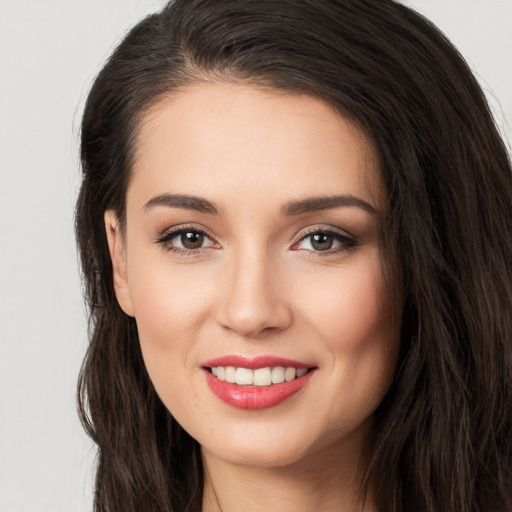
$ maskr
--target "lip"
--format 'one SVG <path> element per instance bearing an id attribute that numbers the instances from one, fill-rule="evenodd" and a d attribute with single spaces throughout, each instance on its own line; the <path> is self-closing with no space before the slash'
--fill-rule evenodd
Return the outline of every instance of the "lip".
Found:
<path id="1" fill-rule="evenodd" d="M 221 357 L 209 360 L 201 364 L 202 367 L 232 366 L 245 368 L 253 370 L 268 367 L 281 367 L 308 368 L 315 367 L 315 365 L 276 356 L 266 355 L 257 356 L 252 358 L 236 355 L 227 355 Z"/>
<path id="2" fill-rule="evenodd" d="M 206 382 L 212 392 L 225 403 L 236 408 L 251 410 L 271 408 L 280 404 L 304 388 L 316 371 L 316 366 L 299 361 L 273 356 L 261 356 L 250 358 L 234 355 L 229 355 L 207 361 L 202 364 Z M 294 380 L 268 386 L 244 386 L 220 380 L 211 374 L 206 367 L 230 366 L 247 368 L 253 370 L 268 367 L 277 367 L 312 368 L 308 373 Z"/>

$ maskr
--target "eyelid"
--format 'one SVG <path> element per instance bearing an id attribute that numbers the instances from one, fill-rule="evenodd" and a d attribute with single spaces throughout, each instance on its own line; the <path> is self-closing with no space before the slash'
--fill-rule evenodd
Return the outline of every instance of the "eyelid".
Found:
<path id="1" fill-rule="evenodd" d="M 208 228 L 199 224 L 176 224 L 178 225 L 168 226 L 161 230 L 159 232 L 156 237 L 158 239 L 165 237 L 169 235 L 179 233 L 185 231 L 194 231 L 199 233 L 203 233 L 211 238 L 214 238 L 214 236 Z"/>
<path id="2" fill-rule="evenodd" d="M 200 254 L 204 249 L 208 249 L 212 247 L 216 248 L 221 247 L 212 233 L 206 227 L 190 224 L 183 224 L 169 227 L 163 230 L 156 236 L 155 243 L 162 245 L 167 250 L 185 254 Z M 212 241 L 212 245 L 195 249 L 188 249 L 174 246 L 170 247 L 166 245 L 174 238 L 185 232 L 194 232 L 203 235 Z"/>
<path id="3" fill-rule="evenodd" d="M 356 237 L 345 230 L 329 225 L 315 225 L 302 230 L 295 238 L 290 247 L 291 250 L 302 250 L 316 256 L 330 255 L 351 249 L 358 245 Z M 182 254 L 197 255 L 210 248 L 220 248 L 220 245 L 213 234 L 206 227 L 190 224 L 184 224 L 168 227 L 163 230 L 156 236 L 155 243 L 162 245 L 168 251 Z M 189 249 L 170 245 L 171 240 L 177 237 L 184 232 L 194 232 L 203 235 L 210 240 L 211 244 L 193 249 Z M 316 234 L 321 234 L 333 236 L 338 242 L 339 246 L 322 251 L 311 249 L 302 249 L 297 247 L 301 242 Z"/>
<path id="4" fill-rule="evenodd" d="M 316 226 L 307 228 L 303 230 L 296 236 L 294 241 L 291 246 L 291 250 L 303 250 L 314 253 L 317 255 L 326 255 L 347 250 L 352 248 L 358 245 L 356 237 L 345 230 L 332 226 L 318 225 Z M 333 249 L 329 249 L 324 251 L 314 251 L 307 249 L 301 249 L 297 248 L 298 244 L 310 237 L 316 234 L 326 234 L 334 237 L 339 241 L 341 245 Z"/>

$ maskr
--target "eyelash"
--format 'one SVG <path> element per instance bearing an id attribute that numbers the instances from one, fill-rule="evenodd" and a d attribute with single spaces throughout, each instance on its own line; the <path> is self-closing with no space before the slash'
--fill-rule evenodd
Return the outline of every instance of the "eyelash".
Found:
<path id="1" fill-rule="evenodd" d="M 219 244 L 204 230 L 193 226 L 181 226 L 179 228 L 164 232 L 157 238 L 156 243 L 161 245 L 165 250 L 178 255 L 189 256 L 195 256 L 203 253 L 205 249 Z M 173 246 L 171 243 L 172 240 L 186 233 L 192 233 L 204 237 L 212 242 L 211 245 L 204 247 L 199 247 L 195 249 L 190 249 Z"/>
<path id="2" fill-rule="evenodd" d="M 308 252 L 310 257 L 324 257 L 335 254 L 343 253 L 355 248 L 358 244 L 357 239 L 347 233 L 338 231 L 331 228 L 324 228 L 314 227 L 301 234 L 299 240 L 292 245 L 292 250 L 304 250 Z M 334 241 L 339 243 L 338 247 L 328 249 L 323 251 L 319 250 L 301 249 L 296 246 L 310 238 L 310 241 L 314 235 L 320 235 L 332 237 Z"/>
<path id="3" fill-rule="evenodd" d="M 351 235 L 329 228 L 312 228 L 301 234 L 300 238 L 291 246 L 291 250 L 300 250 L 307 251 L 311 257 L 322 257 L 344 252 L 348 251 L 356 247 L 358 244 L 357 240 Z M 165 232 L 158 236 L 156 243 L 161 245 L 165 250 L 178 255 L 189 256 L 194 256 L 202 254 L 204 250 L 211 247 L 218 248 L 218 243 L 205 230 L 192 226 L 184 226 Z M 189 249 L 172 245 L 170 241 L 186 233 L 192 233 L 199 236 L 202 236 L 210 241 L 210 245 L 193 249 Z M 297 246 L 306 240 L 311 238 L 316 235 L 320 235 L 332 237 L 334 241 L 340 243 L 338 247 L 321 250 L 302 249 Z"/>

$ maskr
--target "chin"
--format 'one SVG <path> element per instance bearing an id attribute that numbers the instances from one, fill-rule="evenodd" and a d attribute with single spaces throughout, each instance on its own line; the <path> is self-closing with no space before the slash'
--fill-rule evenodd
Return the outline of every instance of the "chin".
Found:
<path id="1" fill-rule="evenodd" d="M 355 430 L 350 429 L 346 431 L 333 429 L 326 432 L 314 428 L 315 424 L 310 422 L 308 430 L 305 422 L 294 421 L 291 425 L 277 422 L 273 424 L 269 422 L 258 425 L 251 425 L 235 427 L 231 424 L 223 434 L 215 435 L 201 443 L 204 450 L 223 461 L 240 466 L 245 466 L 267 468 L 281 468 L 289 466 L 298 466 L 302 463 L 317 467 L 327 458 L 331 457 L 352 455 L 358 457 L 365 442 L 371 426 L 370 420 Z M 306 418 L 307 422 L 312 418 Z"/>
<path id="2" fill-rule="evenodd" d="M 293 465 L 306 458 L 308 454 L 304 447 L 281 439 L 270 440 L 267 438 L 264 443 L 257 441 L 240 440 L 240 442 L 230 442 L 224 446 L 215 446 L 212 451 L 203 446 L 202 448 L 211 453 L 216 457 L 229 463 L 239 466 L 269 468 L 281 468 Z"/>

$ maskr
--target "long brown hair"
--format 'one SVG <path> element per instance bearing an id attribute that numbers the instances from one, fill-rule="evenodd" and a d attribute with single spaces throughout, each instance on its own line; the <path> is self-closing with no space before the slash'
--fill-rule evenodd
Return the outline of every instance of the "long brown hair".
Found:
<path id="1" fill-rule="evenodd" d="M 144 19 L 122 41 L 94 82 L 83 114 L 81 149 L 83 180 L 76 212 L 76 229 L 90 320 L 90 344 L 79 379 L 79 408 L 84 427 L 98 446 L 95 500 L 95 512 L 201 511 L 203 479 L 199 445 L 175 421 L 157 396 L 143 364 L 135 321 L 121 311 L 114 295 L 112 271 L 103 221 L 104 210 L 112 207 L 123 222 L 134 145 L 141 116 L 164 95 L 201 80 L 236 80 L 285 91 L 310 94 L 325 100 L 367 133 L 378 150 L 381 171 L 389 196 L 389 216 L 382 230 L 385 265 L 391 283 L 401 280 L 404 302 L 400 363 L 392 387 L 375 414 L 373 452 L 365 481 L 380 510 L 387 512 L 512 512 L 512 175 L 509 157 L 495 126 L 481 90 L 459 53 L 433 25 L 410 9 L 388 0 L 175 0 L 160 13 Z"/>

